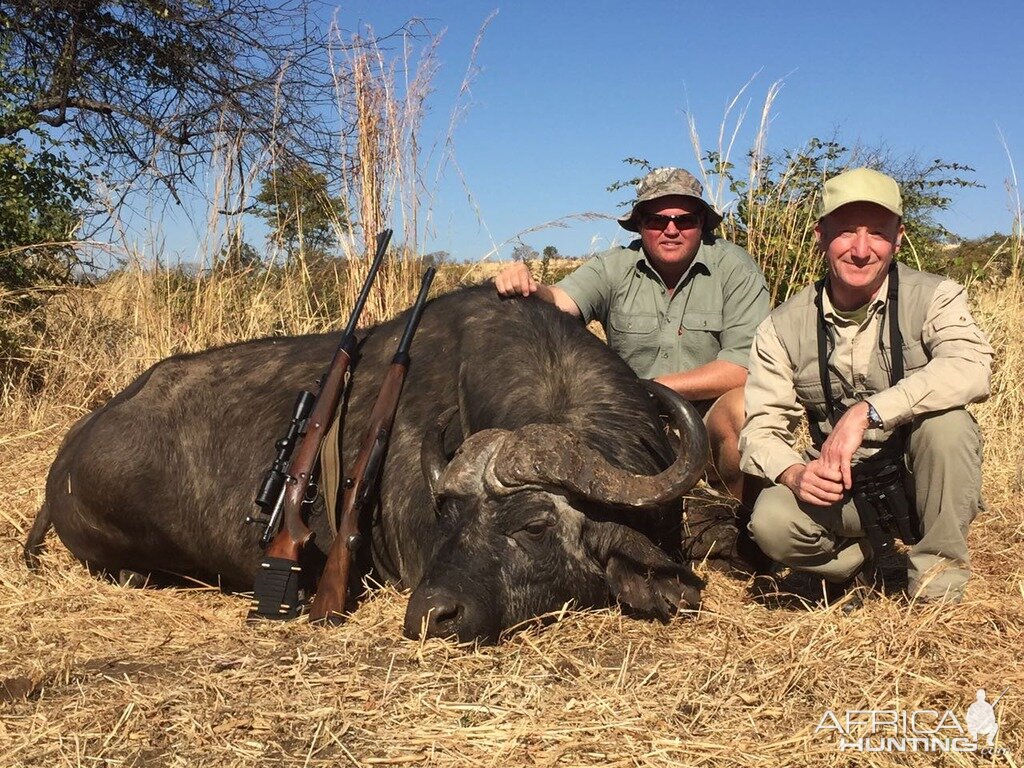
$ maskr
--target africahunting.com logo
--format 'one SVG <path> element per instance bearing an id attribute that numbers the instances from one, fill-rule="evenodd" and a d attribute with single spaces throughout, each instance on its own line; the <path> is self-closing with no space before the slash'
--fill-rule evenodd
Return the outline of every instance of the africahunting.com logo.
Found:
<path id="1" fill-rule="evenodd" d="M 927 709 L 911 710 L 893 709 L 847 710 L 843 711 L 825 710 L 815 730 L 815 735 L 832 734 L 837 740 L 837 747 L 840 751 L 859 752 L 975 752 L 986 755 L 1009 754 L 1007 750 L 996 745 L 996 738 L 999 728 L 996 709 L 1008 688 L 989 703 L 985 689 L 978 689 L 974 700 L 961 716 L 949 708 L 943 711 Z"/>

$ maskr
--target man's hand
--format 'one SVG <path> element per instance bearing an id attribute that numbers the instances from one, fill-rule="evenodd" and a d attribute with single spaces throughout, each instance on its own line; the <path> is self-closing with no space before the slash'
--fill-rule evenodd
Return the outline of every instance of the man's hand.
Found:
<path id="1" fill-rule="evenodd" d="M 522 262 L 515 262 L 498 274 L 494 281 L 498 294 L 503 297 L 510 297 L 518 295 L 526 297 L 536 292 L 540 286 L 530 273 L 526 264 Z"/>
<path id="2" fill-rule="evenodd" d="M 819 506 L 830 506 L 842 500 L 844 495 L 844 488 L 840 471 L 826 466 L 821 459 L 816 459 L 806 464 L 793 464 L 778 476 L 777 482 L 788 487 L 800 501 Z"/>
<path id="3" fill-rule="evenodd" d="M 852 488 L 851 464 L 853 455 L 863 442 L 865 432 L 868 428 L 868 402 L 861 401 L 853 405 L 840 417 L 832 431 L 822 445 L 820 459 L 829 469 L 838 471 L 841 475 L 843 487 L 848 490 Z"/>
<path id="4" fill-rule="evenodd" d="M 580 309 L 572 298 L 562 289 L 555 285 L 551 286 L 535 281 L 524 262 L 515 262 L 500 273 L 495 279 L 495 287 L 500 297 L 507 298 L 519 296 L 527 297 L 533 294 L 538 298 L 555 306 L 562 311 L 574 317 L 581 317 Z"/>

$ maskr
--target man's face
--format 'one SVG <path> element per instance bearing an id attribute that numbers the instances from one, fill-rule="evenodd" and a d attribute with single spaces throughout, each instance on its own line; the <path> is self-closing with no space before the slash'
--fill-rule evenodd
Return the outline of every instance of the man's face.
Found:
<path id="1" fill-rule="evenodd" d="M 853 306 L 861 306 L 873 297 L 883 282 L 903 234 L 904 229 L 897 215 L 874 203 L 856 202 L 842 206 L 817 223 L 815 230 L 819 245 L 826 257 L 834 297 L 842 297 L 859 301 Z"/>
<path id="2" fill-rule="evenodd" d="M 670 272 L 685 270 L 699 248 L 704 221 L 702 204 L 693 198 L 675 195 L 649 201 L 643 205 L 639 219 L 641 240 L 644 248 L 653 265 L 659 272 L 664 269 Z M 664 217 L 681 216 L 686 217 L 681 221 L 670 221 Z"/>

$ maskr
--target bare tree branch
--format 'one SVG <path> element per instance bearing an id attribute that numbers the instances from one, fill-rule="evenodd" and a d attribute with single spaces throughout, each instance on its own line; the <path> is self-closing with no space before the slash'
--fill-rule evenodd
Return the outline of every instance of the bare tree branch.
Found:
<path id="1" fill-rule="evenodd" d="M 0 140 L 44 124 L 80 141 L 92 162 L 117 181 L 137 176 L 140 170 L 172 190 L 191 181 L 225 132 L 244 134 L 243 157 L 253 162 L 272 142 L 325 173 L 337 168 L 338 131 L 349 127 L 339 126 L 326 50 L 324 23 L 312 17 L 304 0 L 0 0 L 0 54 L 4 56 L 0 87 L 8 102 L 0 110 Z"/>

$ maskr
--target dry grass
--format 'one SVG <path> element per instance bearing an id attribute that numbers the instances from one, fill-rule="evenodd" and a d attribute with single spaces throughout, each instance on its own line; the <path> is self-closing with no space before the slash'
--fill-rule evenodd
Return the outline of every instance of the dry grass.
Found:
<path id="1" fill-rule="evenodd" d="M 1016 764 L 1024 756 L 1023 675 L 1019 662 L 1024 613 L 1022 445 L 1024 356 L 1024 292 L 1017 283 L 977 294 L 978 315 L 1000 352 L 995 395 L 976 411 L 988 441 L 984 483 L 989 510 L 970 530 L 975 569 L 965 602 L 956 608 L 909 606 L 897 598 L 880 597 L 849 617 L 837 608 L 767 608 L 751 600 L 745 584 L 713 571 L 701 614 L 662 625 L 624 618 L 618 611 L 570 612 L 545 629 L 530 628 L 497 647 L 460 647 L 444 641 L 412 642 L 400 638 L 406 596 L 382 588 L 343 627 L 323 631 L 305 623 L 245 625 L 246 601 L 211 590 L 132 590 L 95 580 L 52 537 L 41 574 L 28 574 L 20 559 L 20 546 L 42 498 L 43 479 L 64 431 L 85 408 L 107 398 L 152 361 L 173 351 L 271 331 L 314 331 L 330 326 L 332 314 L 298 279 L 251 292 L 243 306 L 236 276 L 222 276 L 185 292 L 166 289 L 153 274 L 127 272 L 101 291 L 78 291 L 50 304 L 50 333 L 33 363 L 46 374 L 35 397 L 8 391 L 0 427 L 0 600 L 0 764 L 49 766 L 282 765 L 862 765 L 922 765 L 940 760 L 922 755 L 840 753 L 834 733 L 814 733 L 826 709 L 953 710 L 961 720 L 978 686 L 996 692 L 1012 686 L 1000 705 L 1000 745 L 1011 751 L 992 764 Z M 944 765 L 974 765 L 977 755 L 949 755 Z"/>

